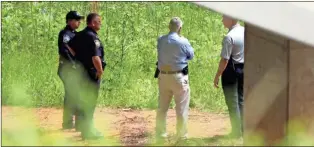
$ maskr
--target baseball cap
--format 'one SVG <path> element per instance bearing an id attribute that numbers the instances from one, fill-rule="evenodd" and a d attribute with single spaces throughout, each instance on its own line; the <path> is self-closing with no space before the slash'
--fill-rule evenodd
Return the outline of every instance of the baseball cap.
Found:
<path id="1" fill-rule="evenodd" d="M 79 20 L 80 19 L 84 19 L 84 16 L 82 16 L 76 11 L 69 11 L 66 16 L 66 20 L 73 19 Z"/>

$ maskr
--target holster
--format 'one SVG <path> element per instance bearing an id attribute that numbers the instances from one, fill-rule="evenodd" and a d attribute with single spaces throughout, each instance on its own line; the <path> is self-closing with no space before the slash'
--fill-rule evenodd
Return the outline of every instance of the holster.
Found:
<path id="1" fill-rule="evenodd" d="M 160 71 L 158 68 L 158 62 L 156 62 L 156 66 L 157 66 L 155 71 L 154 78 L 158 78 Z"/>
<path id="2" fill-rule="evenodd" d="M 185 68 L 184 67 L 182 71 L 183 75 L 188 75 L 189 71 L 188 68 L 188 64 Z"/>
<path id="3" fill-rule="evenodd" d="M 97 82 L 99 80 L 97 76 L 97 72 L 96 68 L 89 68 L 87 71 L 87 72 L 89 76 L 92 81 Z"/>

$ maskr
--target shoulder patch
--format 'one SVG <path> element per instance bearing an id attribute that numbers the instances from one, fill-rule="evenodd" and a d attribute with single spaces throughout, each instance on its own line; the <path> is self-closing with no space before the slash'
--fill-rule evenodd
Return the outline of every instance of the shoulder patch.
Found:
<path id="1" fill-rule="evenodd" d="M 63 37 L 63 41 L 64 43 L 68 43 L 70 40 L 70 38 L 66 33 Z"/>
<path id="2" fill-rule="evenodd" d="M 96 47 L 97 48 L 101 47 L 100 46 L 100 41 L 98 40 L 94 40 Z"/>

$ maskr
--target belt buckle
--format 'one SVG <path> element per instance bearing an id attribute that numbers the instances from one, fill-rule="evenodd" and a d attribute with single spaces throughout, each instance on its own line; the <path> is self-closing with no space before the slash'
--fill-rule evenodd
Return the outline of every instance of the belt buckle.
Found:
<path id="1" fill-rule="evenodd" d="M 165 74 L 169 74 L 169 71 L 161 71 L 161 73 Z"/>
<path id="2" fill-rule="evenodd" d="M 179 71 L 161 71 L 161 73 L 168 74 L 175 74 L 181 72 Z"/>

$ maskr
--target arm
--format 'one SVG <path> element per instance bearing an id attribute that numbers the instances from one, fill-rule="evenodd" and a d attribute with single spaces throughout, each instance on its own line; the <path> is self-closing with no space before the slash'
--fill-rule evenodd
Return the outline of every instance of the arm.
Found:
<path id="1" fill-rule="evenodd" d="M 98 56 L 93 56 L 92 58 L 93 64 L 95 67 L 97 71 L 97 74 L 98 72 L 101 76 L 103 72 L 102 66 L 102 63 L 100 57 Z"/>
<path id="2" fill-rule="evenodd" d="M 220 60 L 218 69 L 216 73 L 215 80 L 217 78 L 218 79 L 222 74 L 226 67 L 228 63 L 228 60 L 223 58 L 220 59 Z"/>
<path id="3" fill-rule="evenodd" d="M 73 48 L 70 48 L 68 44 L 70 41 L 70 37 L 66 34 L 65 33 L 62 37 L 63 40 L 61 45 L 63 49 L 63 51 L 73 65 L 74 63 L 75 65 L 74 60 L 72 57 L 76 54 L 75 53 L 72 49 Z"/>
<path id="4" fill-rule="evenodd" d="M 92 56 L 92 60 L 93 64 L 97 71 L 97 74 L 98 78 L 101 78 L 101 76 L 103 73 L 102 62 L 100 56 L 101 56 L 101 52 L 99 48 L 100 48 L 100 44 L 99 40 L 91 36 L 89 40 L 89 41 L 91 48 Z"/>
<path id="5" fill-rule="evenodd" d="M 76 45 L 81 42 L 79 40 L 81 39 L 80 34 L 80 32 L 76 32 L 74 37 L 69 41 L 68 42 L 66 45 L 66 46 L 72 55 L 75 56 L 76 54 L 75 49 L 78 47 Z"/>
<path id="6" fill-rule="evenodd" d="M 68 44 L 65 44 L 65 47 L 69 50 L 73 57 L 74 55 L 75 57 L 75 53 L 74 51 L 71 47 L 70 48 Z"/>
<path id="7" fill-rule="evenodd" d="M 219 79 L 226 67 L 228 63 L 228 61 L 230 58 L 232 52 L 233 42 L 232 44 L 232 39 L 228 36 L 226 36 L 223 41 L 221 54 L 221 58 L 219 64 L 218 69 L 215 76 L 214 85 L 216 87 L 218 87 L 218 83 Z"/>
<path id="8" fill-rule="evenodd" d="M 68 50 L 65 50 L 65 53 L 69 60 L 73 65 L 75 64 L 74 60 L 71 56 Z"/>
<path id="9" fill-rule="evenodd" d="M 186 40 L 184 46 L 183 44 L 184 52 L 185 52 L 187 56 L 187 60 L 192 60 L 194 57 L 194 49 L 191 45 L 188 40 Z"/>

